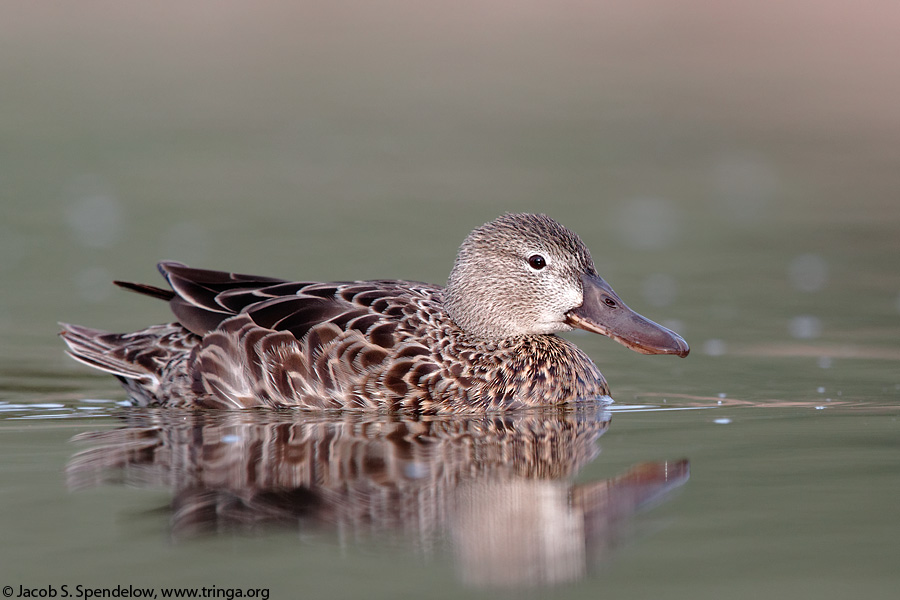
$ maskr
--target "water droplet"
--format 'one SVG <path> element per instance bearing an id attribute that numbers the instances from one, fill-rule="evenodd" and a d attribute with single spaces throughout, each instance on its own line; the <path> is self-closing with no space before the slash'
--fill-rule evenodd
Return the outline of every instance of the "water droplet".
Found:
<path id="1" fill-rule="evenodd" d="M 816 406 L 815 409 L 818 410 L 823 410 L 827 407 L 823 406 Z"/>
<path id="2" fill-rule="evenodd" d="M 795 289 L 806 292 L 815 292 L 820 290 L 826 285 L 828 274 L 828 265 L 824 258 L 816 254 L 809 253 L 798 256 L 791 261 L 788 271 L 788 277 L 791 284 Z"/>
<path id="3" fill-rule="evenodd" d="M 723 399 L 727 397 L 727 394 L 725 393 L 720 393 L 719 392 L 718 397 Z"/>
<path id="4" fill-rule="evenodd" d="M 821 386 L 817 388 L 817 392 L 821 394 L 825 392 L 825 387 L 821 387 Z"/>
<path id="5" fill-rule="evenodd" d="M 819 337 L 822 331 L 822 325 L 821 321 L 818 317 L 807 315 L 802 315 L 792 318 L 789 324 L 790 335 L 797 339 L 813 339 Z"/>
<path id="6" fill-rule="evenodd" d="M 718 418 L 714 420 L 714 423 L 719 424 L 730 424 L 733 420 L 729 418 Z"/>

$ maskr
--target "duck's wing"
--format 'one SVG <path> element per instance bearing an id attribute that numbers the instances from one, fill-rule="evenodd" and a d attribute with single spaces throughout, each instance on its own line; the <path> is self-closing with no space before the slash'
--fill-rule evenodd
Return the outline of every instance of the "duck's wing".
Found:
<path id="1" fill-rule="evenodd" d="M 409 333 L 424 324 L 421 315 L 430 297 L 440 289 L 435 286 L 401 281 L 295 282 L 192 269 L 180 264 L 165 263 L 160 267 L 174 290 L 170 303 L 182 326 L 202 336 L 192 360 L 193 377 L 191 390 L 212 407 L 277 406 L 303 406 L 313 408 L 375 408 L 389 401 L 400 402 L 411 388 L 419 389 L 422 378 L 433 377 L 439 367 L 431 363 L 429 349 Z"/>
<path id="2" fill-rule="evenodd" d="M 266 329 L 289 332 L 299 340 L 318 324 L 330 322 L 342 329 L 353 329 L 366 332 L 383 319 L 402 316 L 403 312 L 396 299 L 407 291 L 406 282 L 384 281 L 332 282 L 327 283 L 307 281 L 293 282 L 282 279 L 191 268 L 178 262 L 161 262 L 158 268 L 170 285 L 171 291 L 146 285 L 117 282 L 120 286 L 148 295 L 167 300 L 181 325 L 193 333 L 202 336 L 218 328 L 222 322 L 236 315 L 245 314 L 257 325 Z M 414 284 L 427 288 L 434 287 L 427 284 Z"/>

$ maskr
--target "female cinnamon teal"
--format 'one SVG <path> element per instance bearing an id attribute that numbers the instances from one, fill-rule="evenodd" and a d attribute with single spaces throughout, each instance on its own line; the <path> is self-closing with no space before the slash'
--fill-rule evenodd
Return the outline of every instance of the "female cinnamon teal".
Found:
<path id="1" fill-rule="evenodd" d="M 474 230 L 462 244 L 446 287 L 409 281 L 302 282 L 190 268 L 174 261 L 158 264 L 171 289 L 118 281 L 122 287 L 168 301 L 177 321 L 122 335 L 65 324 L 62 336 L 75 360 L 116 375 L 139 404 L 147 405 L 229 408 L 268 407 L 300 407 L 310 409 L 367 409 L 431 413 L 500 410 L 565 403 L 608 395 L 607 383 L 587 354 L 553 333 L 578 328 L 608 336 L 639 353 L 687 355 L 690 348 L 681 336 L 631 311 L 597 273 L 587 248 L 576 234 L 545 215 L 507 214 Z"/>

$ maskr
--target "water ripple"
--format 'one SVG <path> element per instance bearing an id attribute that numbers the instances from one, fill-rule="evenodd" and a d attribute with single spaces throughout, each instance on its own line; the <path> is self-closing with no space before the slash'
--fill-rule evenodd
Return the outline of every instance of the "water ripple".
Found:
<path id="1" fill-rule="evenodd" d="M 25 419 L 34 420 L 106 417 L 113 416 L 120 406 L 127 406 L 128 402 L 98 399 L 83 399 L 73 402 L 14 402 L 0 401 L 0 420 L 21 420 Z"/>

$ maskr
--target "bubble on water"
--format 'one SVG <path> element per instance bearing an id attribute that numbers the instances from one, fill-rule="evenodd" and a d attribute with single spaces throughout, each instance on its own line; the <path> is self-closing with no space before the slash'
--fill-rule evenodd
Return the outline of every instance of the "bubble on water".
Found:
<path id="1" fill-rule="evenodd" d="M 817 317 L 809 315 L 803 315 L 792 318 L 789 324 L 789 331 L 791 336 L 796 339 L 814 339 L 820 336 L 822 331 L 822 325 L 821 320 Z"/>
<path id="2" fill-rule="evenodd" d="M 790 263 L 788 270 L 788 277 L 791 284 L 796 290 L 807 292 L 815 292 L 820 290 L 825 286 L 828 276 L 828 265 L 824 258 L 817 254 L 809 253 L 795 257 Z"/>
<path id="3" fill-rule="evenodd" d="M 210 241 L 210 235 L 205 227 L 197 223 L 180 221 L 173 224 L 163 231 L 160 238 L 161 255 L 174 258 L 185 263 L 192 264 L 205 262 L 209 255 Z"/>
<path id="4" fill-rule="evenodd" d="M 817 392 L 821 394 L 825 392 L 826 388 L 821 386 L 817 388 Z"/>
<path id="5" fill-rule="evenodd" d="M 87 302 L 98 303 L 104 301 L 109 297 L 113 287 L 112 282 L 113 278 L 111 274 L 106 268 L 99 266 L 93 266 L 84 269 L 76 273 L 75 279 L 75 283 L 78 296 L 83 300 Z"/>
<path id="6" fill-rule="evenodd" d="M 107 184 L 97 177 L 81 177 L 70 185 L 64 195 L 64 216 L 66 224 L 76 241 L 88 247 L 101 248 L 111 247 L 121 239 L 123 232 L 123 211 L 121 205 Z"/>
<path id="7" fill-rule="evenodd" d="M 719 393 L 718 396 L 719 398 L 723 399 L 727 397 L 727 394 L 725 393 Z"/>
<path id="8" fill-rule="evenodd" d="M 664 198 L 652 197 L 638 197 L 623 202 L 613 216 L 617 231 L 620 235 L 623 242 L 631 247 L 649 250 L 663 248 L 672 244 L 679 236 L 681 232 L 681 215 L 672 200 Z"/>
<path id="9" fill-rule="evenodd" d="M 818 410 L 823 410 L 827 407 L 823 406 L 816 406 L 815 409 Z"/>
<path id="10" fill-rule="evenodd" d="M 719 205 L 726 217 L 742 225 L 759 223 L 766 215 L 769 206 L 779 187 L 778 177 L 773 168 L 761 158 L 739 153 L 732 153 L 722 156 L 712 167 L 712 182 Z"/>
<path id="11" fill-rule="evenodd" d="M 673 303 L 677 295 L 677 284 L 675 278 L 667 274 L 658 273 L 647 276 L 642 283 L 643 296 L 648 303 L 658 307 L 662 307 L 667 306 Z"/>
<path id="12" fill-rule="evenodd" d="M 831 357 L 823 356 L 818 359 L 817 363 L 819 367 L 823 369 L 828 369 L 832 367 L 833 361 Z"/>
<path id="13" fill-rule="evenodd" d="M 720 339 L 709 339 L 704 342 L 703 347 L 703 352 L 708 355 L 713 356 L 720 356 L 726 354 L 726 345 L 724 341 Z"/>
<path id="14" fill-rule="evenodd" d="M 713 422 L 717 424 L 728 424 L 732 423 L 732 419 L 728 418 L 718 418 L 713 420 Z"/>

